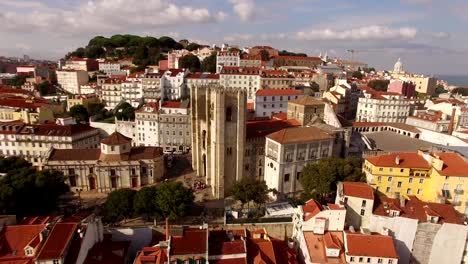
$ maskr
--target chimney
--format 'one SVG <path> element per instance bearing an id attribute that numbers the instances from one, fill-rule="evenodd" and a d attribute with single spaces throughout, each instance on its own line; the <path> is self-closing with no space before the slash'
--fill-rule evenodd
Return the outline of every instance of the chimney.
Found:
<path id="1" fill-rule="evenodd" d="M 403 208 L 405 207 L 406 201 L 404 197 L 402 196 L 400 196 L 400 207 Z"/>
<path id="2" fill-rule="evenodd" d="M 166 240 L 169 240 L 170 236 L 170 227 L 169 218 L 166 218 L 166 229 L 165 227 L 166 231 Z"/>
<path id="3" fill-rule="evenodd" d="M 395 164 L 398 165 L 400 164 L 400 157 L 398 154 L 395 158 Z"/>
<path id="4" fill-rule="evenodd" d="M 456 112 L 456 108 L 453 108 L 452 110 L 452 114 L 450 118 L 450 121 L 448 129 L 448 135 L 452 135 L 454 127 L 454 121 Z"/>

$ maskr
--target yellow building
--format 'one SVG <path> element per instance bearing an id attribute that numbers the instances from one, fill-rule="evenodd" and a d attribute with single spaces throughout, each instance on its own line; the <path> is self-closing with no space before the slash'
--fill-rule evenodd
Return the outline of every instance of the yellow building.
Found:
<path id="1" fill-rule="evenodd" d="M 367 158 L 364 163 L 363 169 L 367 177 L 367 181 L 373 188 L 389 197 L 396 198 L 403 197 L 408 199 L 408 195 L 413 195 L 422 200 L 428 202 L 436 202 L 441 203 L 450 202 L 460 212 L 468 215 L 468 196 L 465 190 L 468 190 L 468 163 L 459 155 L 455 153 L 431 153 L 421 151 L 409 153 L 396 153 Z"/>
<path id="2" fill-rule="evenodd" d="M 67 111 L 70 111 L 71 108 L 76 105 L 83 105 L 89 112 L 89 108 L 88 108 L 90 104 L 95 104 L 100 102 L 99 98 L 97 96 L 93 95 L 77 95 L 67 99 Z"/>

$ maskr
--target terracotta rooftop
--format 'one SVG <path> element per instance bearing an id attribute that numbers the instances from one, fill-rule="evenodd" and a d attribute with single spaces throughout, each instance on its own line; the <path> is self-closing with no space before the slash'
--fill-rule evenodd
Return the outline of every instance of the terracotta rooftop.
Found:
<path id="1" fill-rule="evenodd" d="M 343 182 L 343 195 L 346 196 L 357 197 L 365 199 L 374 200 L 374 195 L 372 187 L 366 183 L 360 182 Z"/>
<path id="2" fill-rule="evenodd" d="M 46 260 L 59 259 L 64 256 L 64 254 L 70 244 L 70 243 L 77 228 L 78 224 L 74 223 L 57 223 L 52 229 L 44 245 L 37 258 L 39 260 Z"/>
<path id="3" fill-rule="evenodd" d="M 346 232 L 345 237 L 345 243 L 347 246 L 347 250 L 346 254 L 349 256 L 366 256 L 370 257 L 391 258 L 399 258 L 395 248 L 393 240 L 390 236 L 386 236 L 377 234 L 366 234 Z"/>
<path id="4" fill-rule="evenodd" d="M 256 92 L 256 96 L 281 96 L 296 95 L 300 95 L 304 94 L 300 91 L 292 89 L 261 89 Z"/>
<path id="5" fill-rule="evenodd" d="M 307 106 L 320 105 L 324 105 L 325 103 L 321 100 L 315 98 L 311 96 L 306 95 L 294 100 L 290 100 L 289 103 L 292 103 Z"/>
<path id="6" fill-rule="evenodd" d="M 447 153 L 436 153 L 436 155 L 440 157 L 442 160 L 444 164 L 442 168 L 442 170 L 438 171 L 441 175 L 446 176 L 452 176 L 467 177 L 468 175 L 468 162 L 465 161 L 459 154 L 446 152 Z"/>
<path id="7" fill-rule="evenodd" d="M 246 124 L 246 138 L 253 138 L 264 137 L 271 133 L 279 131 L 286 128 L 298 126 L 297 122 L 291 122 L 288 120 L 276 120 L 269 119 L 265 120 L 249 121 Z"/>
<path id="8" fill-rule="evenodd" d="M 421 168 L 430 169 L 431 165 L 420 155 L 416 152 L 402 152 L 398 153 L 387 154 L 373 157 L 366 158 L 366 160 L 375 166 L 384 167 L 412 168 Z M 397 157 L 399 158 L 399 164 L 396 163 Z"/>
<path id="9" fill-rule="evenodd" d="M 210 230 L 209 233 L 209 256 L 218 255 L 227 255 L 242 254 L 246 254 L 247 251 L 245 243 L 246 236 L 245 234 L 245 230 L 238 230 L 244 232 L 243 236 L 238 234 L 243 232 L 234 232 L 227 230 Z"/>
<path id="10" fill-rule="evenodd" d="M 25 254 L 25 247 L 38 238 L 41 232 L 47 228 L 45 224 L 31 225 L 11 225 L 4 226 L 0 232 L 0 263 L 10 263 L 8 262 L 4 262 L 10 259 L 28 258 Z"/>
<path id="11" fill-rule="evenodd" d="M 170 76 L 173 77 L 177 76 L 178 74 L 183 73 L 187 70 L 184 69 L 169 69 L 165 72 L 168 73 L 169 73 Z"/>
<path id="12" fill-rule="evenodd" d="M 219 74 L 215 73 L 191 73 L 186 76 L 187 79 L 211 79 L 215 80 L 219 79 Z"/>
<path id="13" fill-rule="evenodd" d="M 302 210 L 304 214 L 304 221 L 307 221 L 312 218 L 316 215 L 322 211 L 322 207 L 316 200 L 312 199 L 308 201 L 302 206 Z"/>
<path id="14" fill-rule="evenodd" d="M 311 263 L 317 263 L 340 264 L 344 264 L 346 263 L 343 244 L 343 232 L 327 232 L 323 235 L 315 234 L 311 231 L 305 231 L 303 233 L 305 241 L 308 251 Z M 340 253 L 338 257 L 326 257 L 326 247 L 336 249 L 340 249 Z"/>
<path id="15" fill-rule="evenodd" d="M 130 142 L 131 142 L 131 138 L 129 138 L 125 136 L 118 132 L 114 132 L 109 136 L 101 141 L 101 143 L 108 145 L 119 145 L 126 144 Z"/>
<path id="16" fill-rule="evenodd" d="M 334 137 L 320 129 L 315 127 L 296 127 L 292 128 L 286 128 L 268 135 L 266 137 L 270 139 L 281 144 L 289 144 L 306 142 L 313 141 L 326 140 L 333 139 Z"/>
<path id="17" fill-rule="evenodd" d="M 137 264 L 162 264 L 167 263 L 168 259 L 167 249 L 162 249 L 158 246 L 154 246 L 152 247 L 145 247 L 136 258 L 134 263 Z"/>
<path id="18" fill-rule="evenodd" d="M 194 255 L 201 254 L 206 254 L 208 251 L 207 244 L 207 240 L 208 236 L 207 235 L 208 231 L 205 229 L 197 229 L 193 228 L 193 229 L 188 228 L 183 230 L 183 236 L 171 236 L 171 249 L 170 256 L 190 254 Z"/>
<path id="19" fill-rule="evenodd" d="M 134 160 L 153 159 L 159 157 L 163 155 L 162 148 L 158 147 L 132 147 L 129 153 L 124 154 L 120 155 L 109 155 L 101 154 L 101 149 L 54 149 L 51 154 L 48 160 L 51 161 L 73 161 L 77 160 L 82 161 L 95 161 L 99 160 L 104 161 L 121 161 Z"/>

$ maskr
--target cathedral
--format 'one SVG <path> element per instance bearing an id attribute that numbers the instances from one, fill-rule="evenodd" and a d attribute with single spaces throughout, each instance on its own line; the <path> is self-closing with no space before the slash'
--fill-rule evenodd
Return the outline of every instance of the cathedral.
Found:
<path id="1" fill-rule="evenodd" d="M 213 196 L 216 198 L 223 198 L 228 195 L 234 183 L 242 178 L 245 146 L 245 135 L 246 107 L 247 99 L 245 91 L 214 85 L 207 86 L 191 87 L 192 139 L 192 167 L 197 172 L 197 176 L 204 177 L 207 185 L 211 186 Z"/>

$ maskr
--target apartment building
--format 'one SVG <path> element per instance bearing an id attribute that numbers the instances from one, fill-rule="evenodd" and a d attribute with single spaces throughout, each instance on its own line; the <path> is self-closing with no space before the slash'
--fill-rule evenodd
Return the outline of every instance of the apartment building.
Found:
<path id="1" fill-rule="evenodd" d="M 337 185 L 337 192 L 336 197 L 335 204 L 340 204 L 346 206 L 346 224 L 355 228 L 368 228 L 370 224 L 370 219 L 372 215 L 374 202 L 374 195 L 372 187 L 365 183 L 357 182 L 339 182 Z"/>
<path id="2" fill-rule="evenodd" d="M 198 86 L 202 86 L 219 85 L 219 83 L 220 75 L 216 73 L 215 74 L 209 73 L 191 73 L 186 76 L 186 78 L 187 88 L 190 89 L 194 88 Z"/>
<path id="3" fill-rule="evenodd" d="M 398 153 L 382 155 L 374 157 L 370 157 L 365 160 L 362 170 L 366 173 L 367 181 L 374 189 L 381 192 L 389 197 L 394 198 L 407 197 L 412 195 L 423 201 L 430 202 L 443 203 L 450 202 L 460 213 L 468 215 L 468 194 L 464 191 L 468 189 L 468 182 L 463 180 L 468 174 L 467 168 L 468 163 L 461 155 L 454 153 L 432 153 L 421 151 L 418 152 Z"/>
<path id="4" fill-rule="evenodd" d="M 45 100 L 40 98 L 32 98 L 9 97 L 5 98 L 0 98 L 0 122 L 15 121 L 22 121 L 29 124 L 38 124 L 46 122 L 54 119 L 54 111 L 58 111 L 58 106 L 49 103 Z"/>
<path id="5" fill-rule="evenodd" d="M 189 74 L 189 69 L 170 69 L 165 71 L 162 79 L 161 80 L 162 86 L 164 90 L 162 99 L 172 100 L 176 100 L 183 99 L 189 96 L 189 93 L 185 77 Z"/>
<path id="6" fill-rule="evenodd" d="M 290 75 L 287 71 L 281 70 L 262 70 L 260 74 L 261 79 L 261 83 L 260 85 L 262 89 L 288 89 L 292 87 L 294 80 L 294 76 Z"/>
<path id="7" fill-rule="evenodd" d="M 405 123 L 410 111 L 411 101 L 405 98 L 404 96 L 397 93 L 383 92 L 376 91 L 370 88 L 361 88 L 364 96 L 358 99 L 357 114 L 357 121 L 362 122 L 382 122 Z"/>
<path id="8" fill-rule="evenodd" d="M 74 94 L 81 94 L 80 86 L 88 84 L 89 78 L 88 74 L 86 71 L 82 70 L 73 70 L 69 69 L 71 70 L 57 70 L 56 72 L 57 78 L 57 82 L 63 90 L 69 93 Z"/>
<path id="9" fill-rule="evenodd" d="M 407 117 L 406 124 L 419 128 L 427 129 L 432 131 L 439 132 L 448 132 L 451 120 L 450 117 L 446 115 L 440 111 L 436 111 L 416 110 L 414 115 Z"/>
<path id="10" fill-rule="evenodd" d="M 109 76 L 112 75 L 127 75 L 129 74 L 129 70 L 126 70 L 122 67 L 121 66 L 120 62 L 116 61 L 109 61 L 105 60 L 107 61 L 99 62 L 99 71 L 103 72 L 107 75 Z"/>
<path id="11" fill-rule="evenodd" d="M 73 57 L 66 60 L 65 63 L 62 68 L 64 70 L 69 70 L 82 71 L 89 72 L 96 71 L 99 69 L 99 65 L 97 61 L 93 59 L 83 58 Z"/>
<path id="12" fill-rule="evenodd" d="M 344 232 L 344 244 L 346 259 L 346 263 L 352 264 L 355 263 L 386 264 L 398 264 L 398 257 L 392 237 L 387 235 L 373 234 L 368 234 L 350 231 L 348 232 Z"/>
<path id="13" fill-rule="evenodd" d="M 287 117 L 289 119 L 295 119 L 303 126 L 308 124 L 319 118 L 323 119 L 325 114 L 325 103 L 321 100 L 316 99 L 313 97 L 305 95 L 293 100 L 288 102 Z"/>
<path id="14" fill-rule="evenodd" d="M 32 125 L 17 121 L 13 122 L 0 123 L 0 154 L 3 156 L 21 156 L 30 162 L 35 166 L 41 166 L 44 158 L 51 148 L 60 149 L 66 149 L 81 148 L 86 149 L 99 147 L 99 131 L 87 125 L 80 124 L 68 125 L 46 124 L 36 125 Z"/>
<path id="15" fill-rule="evenodd" d="M 101 97 L 106 106 L 106 109 L 111 110 L 118 106 L 118 104 L 122 102 L 122 83 L 125 82 L 121 79 L 113 78 L 108 78 L 103 82 L 101 88 Z"/>
<path id="16" fill-rule="evenodd" d="M 262 66 L 262 60 L 260 55 L 254 55 L 246 54 L 242 54 L 240 58 L 239 65 L 241 67 L 254 67 L 261 68 Z"/>
<path id="17" fill-rule="evenodd" d="M 141 77 L 143 98 L 145 98 L 145 102 L 155 102 L 162 98 L 163 98 L 163 84 L 162 79 L 164 72 L 158 72 L 156 73 L 146 73 L 142 78 Z"/>
<path id="18" fill-rule="evenodd" d="M 258 68 L 242 68 L 238 67 L 224 66 L 219 76 L 219 83 L 221 86 L 238 89 L 247 92 L 247 103 L 253 103 L 255 100 L 255 94 L 261 87 L 261 79 L 260 74 L 261 70 Z"/>
<path id="19" fill-rule="evenodd" d="M 240 56 L 239 52 L 235 51 L 229 52 L 231 51 L 220 51 L 217 53 L 216 60 L 216 73 L 220 73 L 223 68 L 226 67 L 239 67 L 240 65 Z"/>
<path id="20" fill-rule="evenodd" d="M 318 57 L 294 56 L 280 55 L 273 58 L 273 63 L 275 67 L 286 66 L 303 66 L 307 67 L 311 69 L 315 69 L 316 68 L 323 63 L 322 58 Z"/>
<path id="21" fill-rule="evenodd" d="M 273 133 L 266 136 L 266 142 L 265 149 L 266 153 L 265 162 L 265 170 L 264 179 L 269 187 L 276 189 L 279 193 L 287 196 L 296 194 L 297 192 L 302 191 L 302 187 L 299 181 L 299 177 L 302 170 L 305 165 L 311 162 L 315 162 L 322 158 L 331 157 L 333 152 L 334 136 L 315 127 L 299 127 L 297 128 L 287 128 Z"/>
<path id="22" fill-rule="evenodd" d="M 161 180 L 165 173 L 164 160 L 162 149 L 157 147 L 132 147 L 131 139 L 124 136 L 117 132 L 115 132 L 100 142 L 100 148 L 86 149 L 81 148 L 67 149 L 53 149 L 49 152 L 44 161 L 44 168 L 62 171 L 67 178 L 66 182 L 74 192 L 78 190 L 88 191 L 93 190 L 100 192 L 108 193 L 121 188 L 137 188 L 156 183 Z"/>
<path id="23" fill-rule="evenodd" d="M 71 111 L 69 110 L 74 106 L 79 105 L 83 105 L 88 111 L 89 109 L 89 105 L 99 103 L 100 101 L 99 97 L 93 94 L 84 94 L 82 95 L 75 95 L 72 97 L 67 99 L 67 111 Z"/>
<path id="24" fill-rule="evenodd" d="M 303 95 L 301 91 L 296 90 L 292 89 L 279 90 L 273 89 L 261 89 L 256 92 L 255 97 L 254 108 L 256 117 L 270 117 L 276 113 L 287 113 L 288 101 L 298 99 L 298 97 Z"/>

